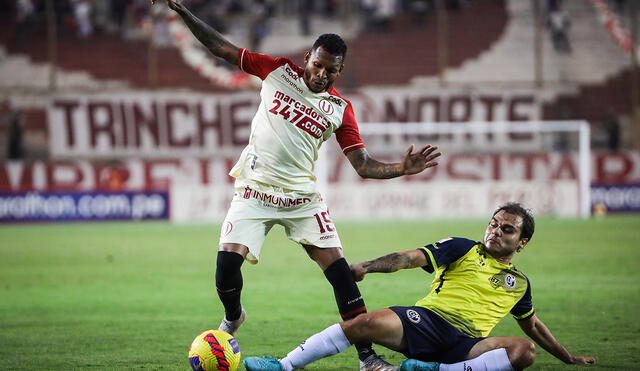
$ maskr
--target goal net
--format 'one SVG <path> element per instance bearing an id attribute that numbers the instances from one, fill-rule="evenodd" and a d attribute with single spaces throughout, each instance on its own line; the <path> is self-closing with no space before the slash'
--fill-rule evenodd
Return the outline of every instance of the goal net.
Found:
<path id="1" fill-rule="evenodd" d="M 590 128 L 586 121 L 529 121 L 523 122 L 409 123 L 362 123 L 360 130 L 370 155 L 378 160 L 398 162 L 409 145 L 414 144 L 416 152 L 425 144 L 436 145 L 443 154 L 438 166 L 416 175 L 388 180 L 360 179 L 333 141 L 328 141 L 322 149 L 317 170 L 319 185 L 334 217 L 348 219 L 409 219 L 432 218 L 469 218 L 484 217 L 502 203 L 516 201 L 532 209 L 536 216 L 585 217 L 590 216 Z"/>

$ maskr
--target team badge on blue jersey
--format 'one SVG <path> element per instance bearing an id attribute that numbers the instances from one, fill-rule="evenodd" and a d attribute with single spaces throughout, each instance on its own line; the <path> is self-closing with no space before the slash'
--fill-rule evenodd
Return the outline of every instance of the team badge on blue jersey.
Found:
<path id="1" fill-rule="evenodd" d="M 409 320 L 414 323 L 417 324 L 421 321 L 421 317 L 420 316 L 415 310 L 409 309 L 406 312 L 406 314 Z"/>

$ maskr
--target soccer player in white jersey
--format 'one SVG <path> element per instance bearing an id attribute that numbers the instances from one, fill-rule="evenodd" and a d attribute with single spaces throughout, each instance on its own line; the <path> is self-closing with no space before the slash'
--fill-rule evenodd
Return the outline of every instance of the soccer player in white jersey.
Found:
<path id="1" fill-rule="evenodd" d="M 501 371 L 521 370 L 533 364 L 536 355 L 535 346 L 530 340 L 517 337 L 489 337 L 490 332 L 500 319 L 511 312 L 525 334 L 550 353 L 567 364 L 596 364 L 594 357 L 573 355 L 558 340 L 534 312 L 530 283 L 527 277 L 511 263 L 513 256 L 525 248 L 531 239 L 535 228 L 534 217 L 518 203 L 509 203 L 499 207 L 494 213 L 485 231 L 483 242 L 462 238 L 446 238 L 421 248 L 391 254 L 352 266 L 353 275 L 359 282 L 366 274 L 377 272 L 390 273 L 400 270 L 420 267 L 427 272 L 435 274 L 427 296 L 417 301 L 414 306 L 396 306 L 375 310 L 348 321 L 331 326 L 312 336 L 279 360 L 272 357 L 248 357 L 243 361 L 247 371 L 289 371 L 301 368 L 314 361 L 343 351 L 353 343 L 372 341 L 409 357 L 399 366 L 386 365 L 379 367 L 378 371 Z"/>
<path id="2" fill-rule="evenodd" d="M 399 163 L 382 163 L 370 157 L 360 136 L 351 103 L 342 97 L 332 85 L 343 69 L 347 48 L 340 36 L 332 34 L 321 35 L 304 57 L 304 68 L 298 66 L 289 59 L 272 57 L 236 47 L 178 2 L 166 0 L 169 7 L 179 15 L 197 39 L 215 55 L 262 80 L 261 103 L 253 119 L 249 142 L 229 175 L 236 177 L 234 197 L 222 227 L 217 261 L 216 284 L 219 297 L 225 309 L 225 316 L 219 328 L 234 334 L 247 316 L 240 302 L 242 284 L 241 265 L 245 259 L 257 264 L 265 236 L 275 224 L 283 225 L 289 238 L 301 245 L 322 270 L 333 288 L 339 312 L 345 321 L 367 311 L 365 305 L 342 251 L 342 245 L 327 208 L 316 188 L 314 168 L 320 146 L 334 134 L 347 158 L 359 175 L 365 178 L 385 179 L 418 173 L 437 164 L 437 148 L 426 145 L 416 152 L 410 146 Z M 378 365 L 386 363 L 377 356 L 368 343 L 357 347 L 362 369 L 375 370 Z"/>

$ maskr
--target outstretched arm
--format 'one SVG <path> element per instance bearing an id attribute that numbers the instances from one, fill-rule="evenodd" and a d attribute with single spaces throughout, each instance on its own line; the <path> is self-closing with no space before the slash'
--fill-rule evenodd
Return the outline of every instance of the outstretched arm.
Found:
<path id="1" fill-rule="evenodd" d="M 364 178 L 387 179 L 405 175 L 410 175 L 419 173 L 426 169 L 438 165 L 436 160 L 442 153 L 436 152 L 437 148 L 426 144 L 420 151 L 413 153 L 414 146 L 410 145 L 404 155 L 401 162 L 397 163 L 383 163 L 373 159 L 365 148 L 356 149 L 345 154 L 353 167 L 360 176 Z"/>
<path id="2" fill-rule="evenodd" d="M 522 330 L 539 345 L 555 357 L 568 364 L 595 364 L 596 362 L 595 358 L 584 356 L 576 356 L 570 353 L 554 336 L 545 324 L 534 314 L 529 318 L 518 322 Z"/>
<path id="3" fill-rule="evenodd" d="M 415 250 L 411 250 L 389 254 L 370 261 L 352 264 L 350 267 L 353 275 L 356 281 L 360 281 L 364 279 L 365 274 L 378 272 L 389 273 L 397 271 L 401 269 L 406 269 L 424 266 L 429 263 L 424 253 L 417 249 Z"/>
<path id="4" fill-rule="evenodd" d="M 238 53 L 239 48 L 232 44 L 227 40 L 218 32 L 191 13 L 185 6 L 178 2 L 171 0 L 166 0 L 168 6 L 180 16 L 196 38 L 213 54 L 218 57 L 222 58 L 233 65 L 237 65 Z M 153 5 L 157 0 L 150 0 Z"/>

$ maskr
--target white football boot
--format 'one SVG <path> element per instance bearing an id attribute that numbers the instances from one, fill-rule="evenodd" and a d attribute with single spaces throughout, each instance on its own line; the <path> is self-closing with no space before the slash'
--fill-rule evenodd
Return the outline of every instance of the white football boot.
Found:
<path id="1" fill-rule="evenodd" d="M 222 320 L 220 324 L 218 329 L 226 332 L 230 334 L 235 337 L 238 329 L 245 320 L 246 318 L 246 312 L 242 306 L 241 316 L 237 319 L 232 321 L 226 319 L 226 315 Z"/>
<path id="2" fill-rule="evenodd" d="M 401 368 L 399 366 L 395 366 L 383 360 L 380 356 L 376 354 L 372 354 L 363 361 L 360 361 L 360 371 L 397 371 Z"/>

